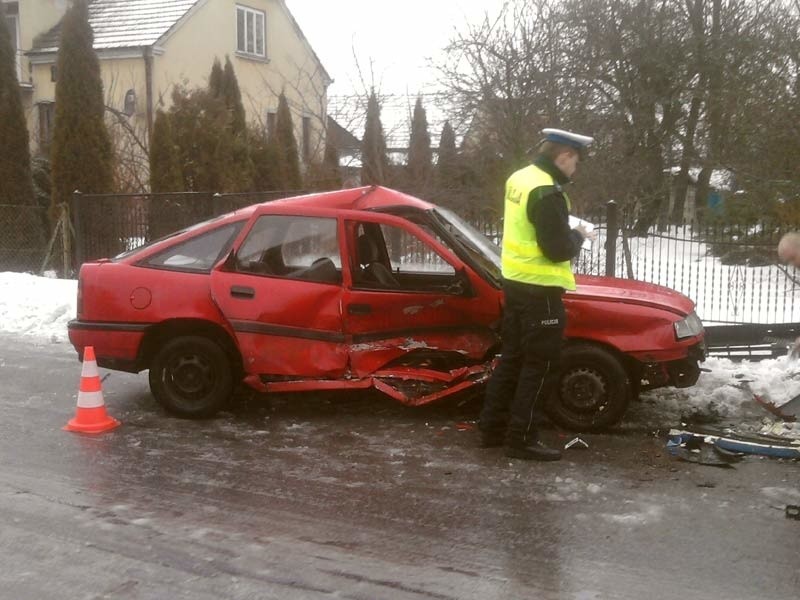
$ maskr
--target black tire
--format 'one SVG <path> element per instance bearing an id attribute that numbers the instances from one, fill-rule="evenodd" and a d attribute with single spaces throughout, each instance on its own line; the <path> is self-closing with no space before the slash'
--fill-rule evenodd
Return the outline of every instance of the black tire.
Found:
<path id="1" fill-rule="evenodd" d="M 553 393 L 546 404 L 545 409 L 549 417 L 559 425 L 573 431 L 595 431 L 607 428 L 619 422 L 627 409 L 631 395 L 629 375 L 619 359 L 611 352 L 603 348 L 586 344 L 578 344 L 565 347 L 562 355 L 560 376 Z"/>
<path id="2" fill-rule="evenodd" d="M 150 366 L 149 381 L 151 391 L 156 400 L 170 413 L 187 418 L 207 418 L 213 416 L 229 402 L 233 392 L 231 362 L 223 349 L 209 338 L 198 336 L 184 336 L 171 339 L 157 352 Z"/>

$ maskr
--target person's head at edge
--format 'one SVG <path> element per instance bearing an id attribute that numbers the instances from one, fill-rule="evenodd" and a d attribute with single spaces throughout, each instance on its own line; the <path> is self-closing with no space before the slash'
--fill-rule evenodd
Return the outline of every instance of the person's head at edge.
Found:
<path id="1" fill-rule="evenodd" d="M 567 178 L 571 178 L 576 171 L 578 163 L 586 157 L 588 146 L 593 142 L 593 138 L 586 136 L 562 130 L 548 128 L 541 130 L 545 137 L 540 143 L 538 150 L 538 155 L 549 159 Z"/>
<path id="2" fill-rule="evenodd" d="M 796 267 L 800 267 L 800 232 L 789 232 L 782 237 L 778 245 L 778 255 L 781 261 L 792 265 Z"/>

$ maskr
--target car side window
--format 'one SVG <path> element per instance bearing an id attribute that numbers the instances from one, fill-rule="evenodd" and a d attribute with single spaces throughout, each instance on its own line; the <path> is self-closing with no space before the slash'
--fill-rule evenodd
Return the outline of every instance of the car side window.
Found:
<path id="1" fill-rule="evenodd" d="M 384 224 L 360 223 L 354 228 L 355 236 L 354 287 L 368 289 L 387 289 L 411 291 L 447 291 L 456 278 L 456 270 L 429 244 L 402 228 Z"/>
<path id="2" fill-rule="evenodd" d="M 341 260 L 336 219 L 332 218 L 279 215 L 264 215 L 258 219 L 237 252 L 237 271 L 276 277 L 283 277 L 325 283 L 341 283 Z"/>
<path id="3" fill-rule="evenodd" d="M 209 272 L 213 266 L 230 248 L 234 238 L 244 225 L 244 221 L 238 221 L 211 230 L 174 245 L 148 258 L 141 264 L 144 266 L 182 271 L 199 272 Z"/>
<path id="4" fill-rule="evenodd" d="M 432 273 L 446 275 L 455 275 L 455 269 L 435 250 L 422 240 L 401 228 L 382 224 L 381 228 L 392 270 L 397 273 Z"/>

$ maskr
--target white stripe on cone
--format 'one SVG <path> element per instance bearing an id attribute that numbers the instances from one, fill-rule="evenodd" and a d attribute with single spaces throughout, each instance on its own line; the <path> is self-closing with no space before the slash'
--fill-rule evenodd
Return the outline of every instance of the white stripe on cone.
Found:
<path id="1" fill-rule="evenodd" d="M 97 408 L 105 405 L 102 391 L 87 392 L 79 391 L 77 402 L 77 408 Z"/>
<path id="2" fill-rule="evenodd" d="M 99 371 L 96 360 L 92 360 L 90 361 L 83 361 L 81 374 L 82 378 L 99 377 Z"/>

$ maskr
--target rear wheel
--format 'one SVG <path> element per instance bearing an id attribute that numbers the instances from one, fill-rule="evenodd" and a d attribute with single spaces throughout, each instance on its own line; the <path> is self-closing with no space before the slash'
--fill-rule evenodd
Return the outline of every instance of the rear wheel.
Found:
<path id="1" fill-rule="evenodd" d="M 596 431 L 612 426 L 621 420 L 628 406 L 631 394 L 629 376 L 618 358 L 608 350 L 595 346 L 583 344 L 569 346 L 563 351 L 561 359 L 561 372 L 556 388 L 546 404 L 546 411 L 550 418 L 558 424 L 568 429 L 578 431 Z"/>
<path id="2" fill-rule="evenodd" d="M 156 399 L 168 412 L 187 418 L 205 418 L 213 416 L 229 402 L 232 392 L 232 377 L 230 360 L 223 349 L 209 338 L 198 336 L 184 336 L 171 339 L 157 352 L 150 366 L 149 379 L 151 391 Z"/>

